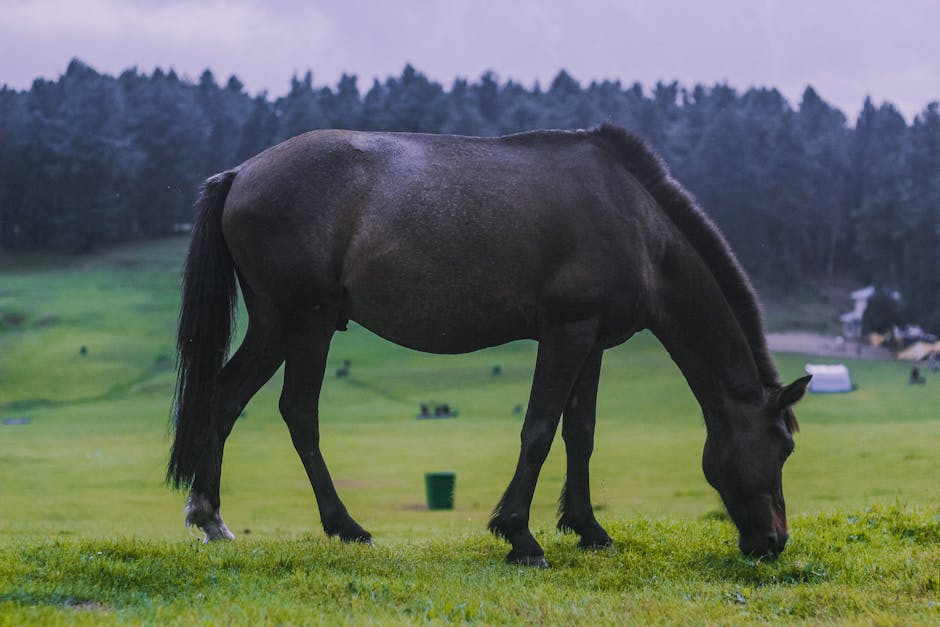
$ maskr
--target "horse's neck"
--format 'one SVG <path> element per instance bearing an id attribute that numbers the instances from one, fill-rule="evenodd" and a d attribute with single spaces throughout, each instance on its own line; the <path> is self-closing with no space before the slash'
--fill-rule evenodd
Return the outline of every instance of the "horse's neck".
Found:
<path id="1" fill-rule="evenodd" d="M 657 309 L 651 329 L 664 346 L 687 380 L 690 387 L 703 409 L 707 421 L 719 420 L 729 399 L 759 399 L 763 389 L 751 348 L 727 300 L 713 277 L 697 255 L 676 257 L 671 271 L 665 272 L 657 293 Z"/>

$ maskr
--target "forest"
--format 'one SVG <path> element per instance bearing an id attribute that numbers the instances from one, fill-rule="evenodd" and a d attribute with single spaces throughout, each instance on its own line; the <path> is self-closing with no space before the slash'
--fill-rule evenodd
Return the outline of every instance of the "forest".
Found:
<path id="1" fill-rule="evenodd" d="M 875 285 L 901 294 L 900 316 L 940 332 L 940 107 L 931 102 L 909 122 L 892 104 L 866 101 L 855 121 L 823 100 L 811 86 L 794 105 L 773 87 L 738 90 L 727 84 L 684 86 L 672 81 L 650 87 L 607 80 L 583 85 L 562 69 L 547 87 L 527 87 L 489 72 L 475 80 L 457 79 L 447 88 L 408 64 L 399 75 L 360 89 L 356 75 L 343 75 L 335 85 L 316 85 L 310 72 L 293 78 L 285 96 L 250 95 L 235 75 L 222 84 L 207 70 L 195 82 L 158 68 L 149 74 L 130 68 L 116 77 L 103 74 L 76 59 L 56 81 L 36 79 L 29 90 L 0 89 L 0 251 L 56 251 L 81 254 L 115 242 L 164 236 L 185 228 L 201 180 L 293 135 L 319 128 L 407 131 L 492 136 L 539 128 L 585 128 L 608 120 L 643 136 L 663 157 L 675 175 L 724 232 L 745 268 L 763 285 L 789 290 L 838 282 Z"/>

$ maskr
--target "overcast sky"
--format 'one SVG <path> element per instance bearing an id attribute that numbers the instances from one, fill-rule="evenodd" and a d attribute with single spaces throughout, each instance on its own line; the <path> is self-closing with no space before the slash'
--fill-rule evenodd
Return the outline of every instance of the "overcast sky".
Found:
<path id="1" fill-rule="evenodd" d="M 795 105 L 807 83 L 813 85 L 822 97 L 854 118 L 865 96 L 893 102 L 910 118 L 940 96 L 940 0 L 404 0 L 0 0 L 0 83 L 25 90 L 36 76 L 56 78 L 74 56 L 110 75 L 132 66 L 148 73 L 158 66 L 195 79 L 208 66 L 221 82 L 234 72 L 252 93 L 265 89 L 272 95 L 284 94 L 292 74 L 312 70 L 316 84 L 334 84 L 342 72 L 357 74 L 361 91 L 368 89 L 373 78 L 399 74 L 406 62 L 448 87 L 455 76 L 477 79 L 486 69 L 529 86 L 537 79 L 545 86 L 563 67 L 584 85 L 593 79 L 618 79 L 627 84 L 638 81 L 648 87 L 659 81 L 678 80 L 684 84 L 725 82 L 742 90 L 755 85 L 778 87 Z"/>

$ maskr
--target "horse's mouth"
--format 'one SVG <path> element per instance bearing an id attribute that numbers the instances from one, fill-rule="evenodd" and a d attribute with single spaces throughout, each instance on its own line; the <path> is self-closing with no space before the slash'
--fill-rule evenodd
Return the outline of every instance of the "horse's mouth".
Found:
<path id="1" fill-rule="evenodd" d="M 769 531 L 745 535 L 741 534 L 739 541 L 739 547 L 743 554 L 756 557 L 775 557 L 783 552 L 789 537 L 787 525 L 785 516 L 780 515 L 775 507 L 771 509 L 771 527 Z"/>
<path id="2" fill-rule="evenodd" d="M 746 538 L 742 536 L 739 541 L 739 548 L 744 555 L 752 557 L 761 557 L 774 558 L 783 552 L 789 537 L 786 533 L 781 535 L 776 532 L 772 532 L 759 536 Z"/>

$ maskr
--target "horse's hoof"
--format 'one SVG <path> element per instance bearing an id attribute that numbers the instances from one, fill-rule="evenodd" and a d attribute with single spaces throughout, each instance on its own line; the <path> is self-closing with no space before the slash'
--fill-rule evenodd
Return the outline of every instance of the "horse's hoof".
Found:
<path id="1" fill-rule="evenodd" d="M 586 539 L 582 538 L 577 547 L 585 551 L 608 551 L 614 553 L 616 552 L 613 542 L 610 538 L 604 538 Z"/>
<path id="2" fill-rule="evenodd" d="M 204 544 L 217 541 L 233 541 L 235 538 L 234 534 L 229 530 L 223 522 L 218 522 L 220 523 L 207 526 L 202 528 L 206 535 L 203 541 Z"/>
<path id="3" fill-rule="evenodd" d="M 234 541 L 234 535 L 229 532 L 228 534 L 223 534 L 211 535 L 207 534 L 203 540 L 203 544 L 207 544 L 217 542 L 223 542 Z"/>
<path id="4" fill-rule="evenodd" d="M 364 537 L 359 537 L 353 538 L 349 540 L 345 540 L 346 543 L 355 544 L 366 545 L 370 547 L 374 548 L 375 545 L 373 540 L 369 535 Z"/>
<path id="5" fill-rule="evenodd" d="M 368 532 L 362 531 L 361 533 L 349 535 L 339 534 L 342 541 L 348 544 L 362 544 L 374 547 L 374 543 L 372 537 Z"/>
<path id="6" fill-rule="evenodd" d="M 542 569 L 549 568 L 549 565 L 544 556 L 545 555 L 516 555 L 511 552 L 507 556 L 506 561 L 507 563 Z"/>

